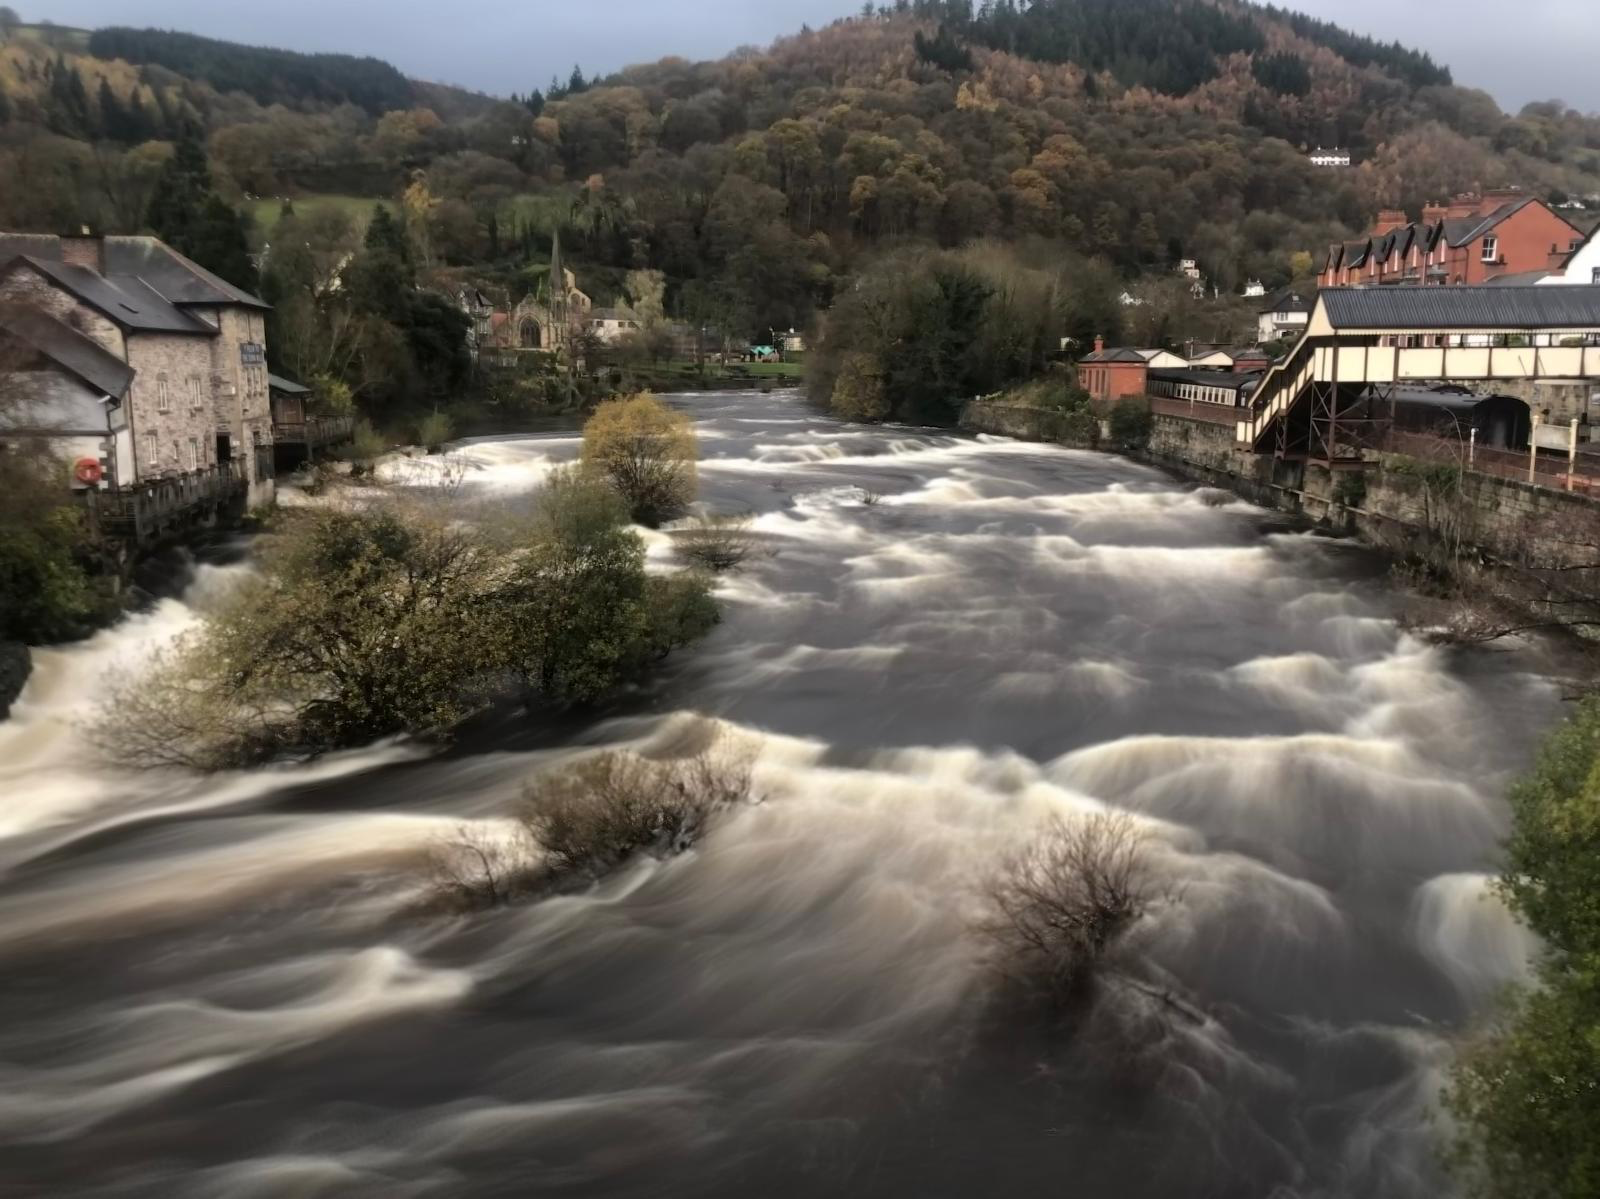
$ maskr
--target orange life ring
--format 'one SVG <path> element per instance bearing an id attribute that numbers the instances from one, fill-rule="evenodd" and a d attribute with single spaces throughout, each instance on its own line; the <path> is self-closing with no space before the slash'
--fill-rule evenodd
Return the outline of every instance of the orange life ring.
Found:
<path id="1" fill-rule="evenodd" d="M 100 460 L 92 458 L 84 458 L 77 461 L 74 468 L 74 476 L 77 482 L 87 486 L 91 486 L 99 484 L 103 476 L 103 468 Z"/>

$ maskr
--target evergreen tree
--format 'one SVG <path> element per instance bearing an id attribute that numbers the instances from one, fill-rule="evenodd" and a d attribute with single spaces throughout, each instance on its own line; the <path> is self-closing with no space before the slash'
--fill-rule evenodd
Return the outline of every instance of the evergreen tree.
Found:
<path id="1" fill-rule="evenodd" d="M 11 118 L 11 107 L 7 92 L 4 87 L 0 87 L 0 125 L 6 124 Z"/>
<path id="2" fill-rule="evenodd" d="M 97 104 L 99 112 L 100 131 L 106 139 L 126 144 L 136 139 L 130 137 L 129 116 L 126 109 L 118 99 L 108 80 L 102 78 L 97 97 Z"/>
<path id="3" fill-rule="evenodd" d="M 545 107 L 546 101 L 545 95 L 536 88 L 521 102 L 534 117 L 541 115 Z"/>
<path id="4" fill-rule="evenodd" d="M 380 203 L 374 206 L 373 214 L 366 231 L 364 245 L 368 251 L 388 251 L 401 264 L 409 266 L 411 259 L 410 247 L 403 230 L 393 216 L 388 207 Z"/>
<path id="5" fill-rule="evenodd" d="M 173 158 L 165 165 L 157 181 L 146 217 L 146 223 L 156 235 L 176 248 L 199 222 L 205 198 L 211 189 L 212 183 L 204 150 L 196 139 L 186 137 L 178 142 Z"/>
<path id="6" fill-rule="evenodd" d="M 175 247 L 199 264 L 231 283 L 248 291 L 254 291 L 259 285 L 258 273 L 250 254 L 245 221 L 241 214 L 215 193 L 207 193 L 202 204 L 199 221 L 184 245 Z"/>
<path id="7" fill-rule="evenodd" d="M 571 95 L 579 94 L 587 90 L 589 85 L 579 65 L 575 64 L 567 85 L 567 93 Z"/>

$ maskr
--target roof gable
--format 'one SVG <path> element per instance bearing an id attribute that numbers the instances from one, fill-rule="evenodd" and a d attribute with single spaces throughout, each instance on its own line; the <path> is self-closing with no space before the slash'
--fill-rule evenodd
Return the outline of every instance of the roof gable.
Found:
<path id="1" fill-rule="evenodd" d="M 231 284 L 153 237 L 141 236 L 104 237 L 104 262 L 106 275 L 128 275 L 141 277 L 173 305 L 204 304 L 234 304 L 263 309 L 271 307 L 257 297 Z"/>
<path id="2" fill-rule="evenodd" d="M 0 329 L 49 359 L 61 368 L 104 395 L 120 400 L 125 396 L 135 374 L 133 369 L 76 329 L 38 309 L 23 309 L 0 318 Z"/>

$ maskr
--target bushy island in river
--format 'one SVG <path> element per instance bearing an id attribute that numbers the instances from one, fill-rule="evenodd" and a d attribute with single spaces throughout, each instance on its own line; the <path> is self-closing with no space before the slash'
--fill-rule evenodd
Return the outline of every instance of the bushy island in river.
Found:
<path id="1" fill-rule="evenodd" d="M 253 574 L 152 665 L 119 681 L 95 736 L 122 764 L 216 770 L 359 745 L 393 734 L 438 739 L 495 700 L 513 694 L 553 705 L 596 701 L 645 674 L 656 662 L 706 633 L 719 619 L 706 573 L 647 573 L 645 544 L 629 524 L 634 515 L 658 521 L 677 514 L 693 498 L 695 439 L 688 420 L 649 396 L 602 405 L 586 431 L 583 464 L 557 470 L 524 510 L 501 503 L 474 506 L 445 489 L 333 502 L 283 514 L 264 540 Z"/>

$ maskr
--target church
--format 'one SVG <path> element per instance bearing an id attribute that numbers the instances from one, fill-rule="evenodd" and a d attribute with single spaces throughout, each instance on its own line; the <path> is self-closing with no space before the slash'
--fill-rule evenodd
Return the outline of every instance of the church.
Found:
<path id="1" fill-rule="evenodd" d="M 509 349 L 521 352 L 559 353 L 567 349 L 575 333 L 584 326 L 592 306 L 592 299 L 578 288 L 574 273 L 563 266 L 559 229 L 554 236 L 551 265 L 548 278 L 537 290 L 526 297 L 516 306 L 505 325 Z"/>

